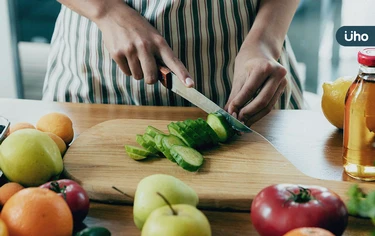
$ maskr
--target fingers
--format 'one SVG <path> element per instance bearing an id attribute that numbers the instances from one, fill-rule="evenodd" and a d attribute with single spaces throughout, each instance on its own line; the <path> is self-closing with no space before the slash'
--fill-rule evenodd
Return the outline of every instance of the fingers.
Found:
<path id="1" fill-rule="evenodd" d="M 156 62 L 155 57 L 151 51 L 148 49 L 146 48 L 140 52 L 140 54 L 139 58 L 141 66 L 143 73 L 143 77 L 144 79 L 147 84 L 153 84 L 157 82 L 158 80 L 158 68 Z"/>
<path id="2" fill-rule="evenodd" d="M 122 54 L 117 54 L 119 55 L 113 55 L 113 58 L 114 60 L 122 71 L 123 71 L 123 73 L 129 76 L 131 76 L 131 71 L 130 71 L 126 57 Z"/>
<path id="3" fill-rule="evenodd" d="M 250 75 L 242 75 L 243 82 L 239 81 L 239 84 L 242 84 L 242 87 L 236 86 L 231 92 L 232 99 L 227 100 L 229 101 L 227 109 L 229 113 L 238 112 L 255 96 L 258 89 L 262 87 L 262 86 L 269 76 L 271 76 L 274 71 L 274 66 L 269 63 L 264 64 L 259 66 L 254 66 L 252 70 L 250 70 Z"/>
<path id="4" fill-rule="evenodd" d="M 155 45 L 150 44 L 145 42 L 142 42 L 137 45 L 126 45 L 122 51 L 114 53 L 112 56 L 120 68 L 126 75 L 130 75 L 134 78 L 138 80 L 144 78 L 147 84 L 155 84 L 158 80 L 158 71 L 157 58 L 164 62 L 165 65 L 171 69 L 184 84 L 188 87 L 194 87 L 194 82 L 191 77 L 186 68 L 180 60 L 174 55 L 172 50 L 169 47 L 166 42 Z"/>
<path id="5" fill-rule="evenodd" d="M 135 51 L 134 47 L 130 46 L 126 46 L 124 51 L 120 49 L 113 52 L 111 53 L 113 58 L 116 62 L 120 68 L 126 75 L 131 76 L 138 80 L 143 78 L 143 74 L 139 59 Z"/>
<path id="6" fill-rule="evenodd" d="M 241 120 L 245 121 L 268 106 L 269 103 L 272 99 L 280 84 L 281 80 L 277 78 L 273 77 L 270 77 L 261 89 L 259 93 L 254 99 L 241 109 L 241 110 L 238 116 L 239 116 L 239 120 Z M 244 102 L 249 101 L 248 99 Z"/>
<path id="7" fill-rule="evenodd" d="M 279 85 L 274 93 L 269 93 L 273 95 L 266 106 L 265 106 L 256 113 L 254 113 L 253 107 L 249 106 L 253 103 L 250 103 L 249 105 L 242 109 L 239 115 L 239 119 L 244 121 L 246 125 L 250 126 L 262 118 L 270 112 L 273 108 L 273 107 L 284 91 L 287 84 L 287 81 L 285 77 L 281 80 Z M 257 102 L 260 103 L 258 101 L 254 101 L 260 96 L 262 96 L 262 91 L 253 102 Z"/>
<path id="8" fill-rule="evenodd" d="M 186 68 L 180 60 L 174 55 L 172 50 L 168 47 L 161 51 L 161 55 L 160 55 L 162 60 L 167 67 L 176 74 L 179 79 L 188 87 L 193 87 L 194 85 L 194 81 L 192 80 L 190 75 Z"/>

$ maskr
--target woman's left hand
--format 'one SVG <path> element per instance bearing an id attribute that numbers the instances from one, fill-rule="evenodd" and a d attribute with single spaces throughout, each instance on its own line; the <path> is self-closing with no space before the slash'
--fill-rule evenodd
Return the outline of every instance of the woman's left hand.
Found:
<path id="1" fill-rule="evenodd" d="M 229 113 L 235 116 L 249 126 L 256 122 L 269 113 L 283 92 L 287 84 L 285 76 L 287 72 L 286 69 L 273 58 L 271 53 L 264 46 L 254 46 L 250 48 L 242 48 L 236 57 L 233 84 L 230 96 L 226 105 L 225 108 Z"/>

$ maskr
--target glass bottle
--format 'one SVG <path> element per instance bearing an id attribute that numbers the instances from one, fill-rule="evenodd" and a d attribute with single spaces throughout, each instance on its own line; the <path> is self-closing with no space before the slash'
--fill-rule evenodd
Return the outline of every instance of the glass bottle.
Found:
<path id="1" fill-rule="evenodd" d="M 368 181 L 375 181 L 375 48 L 367 48 L 358 52 L 359 71 L 357 77 L 348 90 L 345 101 L 344 131 L 343 150 L 343 161 L 344 171 L 350 176 L 357 179 Z"/>

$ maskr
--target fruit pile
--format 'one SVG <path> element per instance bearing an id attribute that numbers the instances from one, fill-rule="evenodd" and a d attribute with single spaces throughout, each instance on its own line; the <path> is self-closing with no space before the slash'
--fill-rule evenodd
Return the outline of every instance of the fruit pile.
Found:
<path id="1" fill-rule="evenodd" d="M 1 211 L 0 228 L 0 236 L 17 235 L 24 236 L 49 235 L 72 235 L 74 225 L 79 224 L 85 219 L 88 213 L 90 204 L 88 195 L 84 189 L 77 183 L 71 180 L 65 179 L 49 182 L 37 187 L 25 187 L 15 182 L 9 182 L 0 187 L 0 207 Z"/>
<path id="2" fill-rule="evenodd" d="M 38 186 L 52 179 L 57 179 L 60 175 L 63 169 L 63 163 L 62 158 L 74 136 L 73 125 L 71 119 L 67 116 L 61 113 L 54 112 L 45 115 L 40 118 L 35 126 L 29 123 L 24 122 L 11 125 L 8 135 L 1 144 L 0 149 L 0 167 L 3 173 L 9 181 L 16 182 L 26 187 L 33 187 Z"/>
<path id="3" fill-rule="evenodd" d="M 16 123 L 11 125 L 7 136 L 9 136 L 13 133 L 19 130 L 32 129 L 41 131 L 48 135 L 57 145 L 62 156 L 64 155 L 66 151 L 68 146 L 74 138 L 74 132 L 72 120 L 66 115 L 61 113 L 56 112 L 52 112 L 45 115 L 40 118 L 37 122 L 35 126 L 28 122 L 22 122 Z"/>
<path id="4" fill-rule="evenodd" d="M 227 141 L 236 133 L 222 114 L 218 113 L 212 113 L 208 115 L 207 120 L 200 118 L 195 120 L 187 119 L 183 121 L 173 122 L 167 125 L 169 133 L 167 134 L 152 126 L 147 126 L 145 133 L 136 135 L 136 141 L 142 147 L 138 147 L 131 145 L 125 145 L 126 153 L 135 160 L 139 161 L 151 156 L 164 156 L 169 160 L 176 163 L 185 170 L 192 171 L 197 171 L 204 164 L 204 158 L 198 150 L 211 147 Z"/>
<path id="5" fill-rule="evenodd" d="M 0 146 L 0 167 L 5 177 L 6 183 L 0 187 L 0 207 L 1 211 L 0 230 L 0 236 L 15 235 L 72 235 L 74 225 L 83 221 L 89 211 L 89 197 L 85 190 L 73 180 L 63 179 L 58 180 L 63 169 L 63 163 L 62 158 L 74 137 L 73 124 L 69 117 L 61 113 L 49 113 L 39 119 L 36 126 L 26 122 L 18 123 L 12 125 L 5 139 Z M 88 231 L 93 229 L 84 229 Z"/>

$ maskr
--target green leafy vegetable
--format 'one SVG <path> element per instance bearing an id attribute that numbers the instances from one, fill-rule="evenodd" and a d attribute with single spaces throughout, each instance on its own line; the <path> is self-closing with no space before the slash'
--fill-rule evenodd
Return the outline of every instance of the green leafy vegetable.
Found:
<path id="1" fill-rule="evenodd" d="M 371 191 L 371 192 L 367 194 L 362 191 L 363 190 L 358 187 L 358 185 L 353 185 L 349 188 L 348 192 L 349 200 L 347 203 L 347 208 L 350 215 L 358 216 L 371 219 L 374 225 L 375 225 L 375 191 Z"/>

